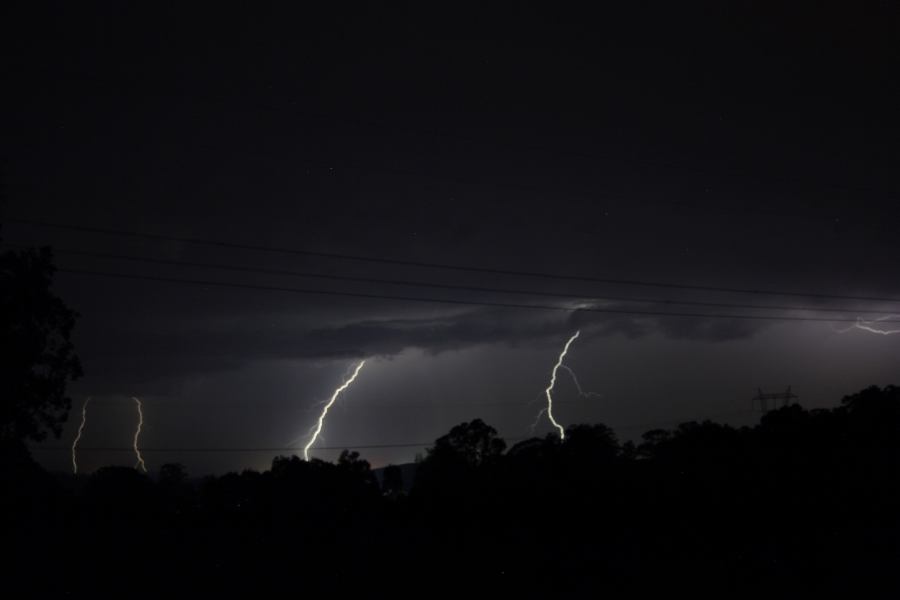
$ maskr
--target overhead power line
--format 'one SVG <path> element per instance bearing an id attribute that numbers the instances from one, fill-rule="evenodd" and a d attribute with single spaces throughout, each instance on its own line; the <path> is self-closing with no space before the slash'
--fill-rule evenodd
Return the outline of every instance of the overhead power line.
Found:
<path id="1" fill-rule="evenodd" d="M 9 218 L 7 222 L 39 227 L 130 237 L 160 241 L 168 241 L 225 248 L 305 256 L 370 263 L 496 275 L 527 277 L 566 281 L 575 281 L 613 285 L 624 285 L 711 292 L 794 297 L 900 303 L 900 298 L 835 294 L 812 292 L 683 284 L 643 280 L 607 278 L 569 274 L 494 268 L 368 256 L 259 245 L 116 229 L 66 224 L 35 220 Z"/>
<path id="2" fill-rule="evenodd" d="M 172 447 L 165 448 L 157 447 L 142 448 L 140 452 L 157 453 L 179 452 L 194 453 L 291 452 L 298 452 L 303 450 L 297 447 Z M 433 446 L 436 441 L 382 444 L 357 444 L 322 446 L 312 449 L 319 451 L 328 451 L 360 449 L 413 448 Z M 610 427 L 617 431 L 643 429 L 677 425 L 694 422 L 698 419 L 680 419 L 660 422 L 644 423 Z M 79 446 L 77 451 L 106 452 L 119 452 L 134 453 L 134 447 L 83 447 Z M 713 417 L 736 416 L 757 412 L 751 409 L 744 409 L 711 414 L 701 419 L 706 421 Z M 36 445 L 31 449 L 50 451 L 63 451 L 70 452 L 71 448 L 67 446 L 46 446 Z M 515 436 L 502 438 L 507 442 L 516 442 L 533 439 L 542 439 L 537 434 L 527 436 Z"/>
<path id="3" fill-rule="evenodd" d="M 588 293 L 568 293 L 533 290 L 437 283 L 418 280 L 393 279 L 339 275 L 260 267 L 251 267 L 217 263 L 213 263 L 146 257 L 71 249 L 62 249 L 54 247 L 54 252 L 61 254 L 170 266 L 224 270 L 236 272 L 283 276 L 346 282 L 379 284 L 463 291 L 558 298 L 576 301 L 588 299 L 596 301 L 624 302 L 644 304 L 695 306 L 716 308 L 844 313 L 853 314 L 882 314 L 886 312 L 855 307 L 823 307 L 792 305 L 778 305 L 733 303 L 639 297 L 599 295 Z M 16 247 L 28 247 L 23 244 L 4 242 L 8 245 Z"/>
<path id="4" fill-rule="evenodd" d="M 736 314 L 676 312 L 592 307 L 571 307 L 542 304 L 523 304 L 508 302 L 499 302 L 432 298 L 369 293 L 297 288 L 194 279 L 115 273 L 79 269 L 59 268 L 58 272 L 111 278 L 210 286 L 254 290 L 274 291 L 299 294 L 357 298 L 440 304 L 493 307 L 572 312 L 577 311 L 595 313 L 658 317 L 712 318 L 769 321 L 802 322 L 856 323 L 859 319 L 842 317 L 808 317 L 780 315 L 754 315 Z M 900 322 L 900 319 L 883 319 L 885 323 Z"/>
<path id="5" fill-rule="evenodd" d="M 216 453 L 263 452 L 302 452 L 302 448 L 294 447 L 220 447 L 204 448 L 192 447 L 150 448 L 141 447 L 140 452 L 145 453 L 166 453 L 170 452 L 199 453 Z M 429 442 L 393 444 L 353 445 L 317 447 L 311 450 L 375 449 L 388 448 L 403 448 L 424 447 L 433 445 L 434 441 Z M 134 447 L 84 447 L 78 446 L 78 452 L 86 451 L 101 452 L 134 452 Z M 34 449 L 45 450 L 67 450 L 71 452 L 71 448 L 60 446 L 34 446 Z"/>

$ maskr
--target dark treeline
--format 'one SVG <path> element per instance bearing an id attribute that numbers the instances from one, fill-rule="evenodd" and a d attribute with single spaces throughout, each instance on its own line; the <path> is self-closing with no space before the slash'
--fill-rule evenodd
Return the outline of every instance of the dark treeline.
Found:
<path id="1" fill-rule="evenodd" d="M 377 596 L 444 593 L 538 595 L 620 592 L 640 594 L 706 590 L 728 595 L 802 593 L 842 591 L 890 596 L 897 591 L 900 484 L 900 387 L 871 388 L 845 398 L 835 410 L 805 410 L 796 404 L 766 413 L 756 427 L 739 429 L 707 421 L 647 432 L 640 444 L 618 442 L 613 431 L 602 425 L 572 425 L 561 442 L 556 436 L 528 440 L 507 448 L 494 429 L 479 420 L 461 424 L 439 439 L 416 468 L 414 482 L 402 481 L 407 470 L 389 466 L 378 478 L 359 454 L 345 451 L 336 463 L 279 456 L 267 472 L 246 471 L 191 481 L 180 464 L 165 465 L 154 480 L 127 467 L 103 467 L 73 487 L 71 479 L 51 476 L 33 463 L 22 446 L 8 446 L 3 454 L 5 567 L 24 592 L 44 597 L 67 592 L 86 596 L 147 597 L 187 593 L 257 596 L 295 590 L 299 597 L 361 593 Z"/>

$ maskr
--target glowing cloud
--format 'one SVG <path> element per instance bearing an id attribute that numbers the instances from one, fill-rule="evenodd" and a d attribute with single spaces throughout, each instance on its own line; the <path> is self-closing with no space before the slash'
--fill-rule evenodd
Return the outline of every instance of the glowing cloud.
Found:
<path id="1" fill-rule="evenodd" d="M 366 361 L 362 360 L 358 364 L 350 377 L 340 386 L 335 390 L 329 401 L 325 404 L 314 431 L 310 439 L 303 450 L 304 456 L 304 460 L 309 461 L 309 450 L 315 442 L 322 430 L 325 418 L 329 410 L 336 400 L 339 395 L 353 383 Z"/>
<path id="2" fill-rule="evenodd" d="M 133 440 L 133 448 L 136 455 L 137 461 L 134 468 L 141 468 L 146 473 L 147 469 L 139 449 L 138 443 L 143 424 L 142 402 L 136 397 L 132 397 L 136 404 L 139 419 L 136 431 L 135 432 Z"/>
<path id="3" fill-rule="evenodd" d="M 91 398 L 87 397 L 82 405 L 81 418 L 81 422 L 77 431 L 77 434 L 72 444 L 71 450 L 72 452 L 72 458 L 73 474 L 78 474 L 78 467 L 76 457 L 76 448 L 82 436 L 86 423 L 87 406 Z"/>
<path id="4" fill-rule="evenodd" d="M 564 429 L 555 419 L 552 412 L 553 404 L 552 391 L 556 382 L 557 373 L 562 364 L 571 344 L 579 335 L 581 331 L 577 331 L 569 339 L 565 345 L 556 363 L 553 368 L 549 385 L 545 390 L 547 401 L 546 414 L 552 425 L 558 429 L 562 441 L 565 437 L 565 433 Z M 538 418 L 541 416 L 539 412 Z"/>

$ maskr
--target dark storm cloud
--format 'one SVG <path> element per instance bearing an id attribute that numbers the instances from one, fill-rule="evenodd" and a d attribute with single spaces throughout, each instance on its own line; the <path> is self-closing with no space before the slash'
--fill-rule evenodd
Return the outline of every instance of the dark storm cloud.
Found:
<path id="1" fill-rule="evenodd" d="M 629 339 L 634 339 L 654 333 L 671 339 L 710 342 L 722 342 L 749 338 L 774 322 L 770 321 L 701 316 L 692 317 L 686 316 L 633 316 L 621 314 L 578 311 L 573 313 L 569 320 L 573 327 L 590 328 L 595 336 L 606 336 L 620 334 Z M 628 310 L 626 305 L 608 305 L 604 308 L 615 310 Z"/>
<path id="2" fill-rule="evenodd" d="M 219 321 L 205 327 L 197 322 L 165 331 L 156 330 L 107 332 L 102 345 L 88 343 L 83 350 L 88 375 L 103 372 L 103 378 L 114 387 L 119 384 L 155 381 L 211 372 L 233 370 L 257 361 L 272 360 L 324 360 L 378 356 L 389 357 L 414 348 L 433 354 L 470 348 L 486 344 L 516 347 L 525 344 L 558 343 L 577 328 L 586 336 L 601 337 L 620 335 L 632 339 L 652 334 L 660 334 L 673 339 L 717 342 L 750 337 L 767 324 L 761 322 L 726 319 L 633 317 L 628 315 L 577 311 L 568 314 L 507 309 L 478 309 L 433 317 L 425 316 L 405 318 L 362 318 L 346 323 L 318 326 L 284 320 L 274 323 L 260 316 L 256 319 L 244 317 L 233 326 L 223 328 Z M 110 341 L 110 336 L 121 336 L 119 340 Z"/>
<path id="3" fill-rule="evenodd" d="M 560 336 L 567 328 L 563 317 L 538 313 L 489 310 L 474 311 L 438 317 L 362 319 L 349 323 L 317 327 L 285 321 L 281 324 L 259 324 L 263 319 L 243 319 L 238 326 L 223 329 L 220 323 L 205 329 L 196 325 L 162 331 L 122 330 L 108 333 L 94 345 L 90 339 L 84 349 L 84 361 L 88 375 L 101 371 L 104 379 L 123 383 L 181 376 L 234 369 L 256 361 L 296 359 L 323 360 L 372 356 L 392 356 L 410 348 L 418 348 L 433 354 L 485 344 L 509 344 L 538 343 L 552 336 Z"/>
<path id="4" fill-rule="evenodd" d="M 641 319 L 626 315 L 576 311 L 569 316 L 568 321 L 572 329 L 584 329 L 591 328 L 599 335 L 611 335 L 620 334 L 629 339 L 635 339 L 648 334 L 649 330 L 648 323 Z"/>
<path id="5" fill-rule="evenodd" d="M 367 356 L 391 357 L 411 348 L 443 359 L 415 362 L 427 383 L 401 382 L 390 394 L 425 396 L 442 405 L 432 430 L 387 412 L 342 439 L 392 442 L 425 439 L 451 423 L 443 412 L 473 382 L 472 400 L 516 401 L 544 388 L 543 374 L 575 328 L 582 333 L 573 356 L 586 383 L 598 381 L 607 400 L 579 417 L 624 422 L 706 411 L 693 382 L 743 389 L 829 377 L 870 383 L 897 370 L 881 351 L 838 350 L 817 360 L 782 360 L 803 341 L 781 331 L 776 321 L 484 308 L 401 302 L 378 296 L 549 304 L 571 297 L 596 308 L 693 313 L 784 314 L 788 311 L 678 305 L 679 301 L 788 304 L 786 298 L 717 292 L 724 288 L 870 296 L 900 296 L 897 271 L 899 211 L 896 10 L 864 3 L 769 8 L 743 2 L 720 11 L 671 3 L 604 5 L 604 17 L 554 10 L 435 11 L 430 3 L 349 11 L 305 3 L 264 11 L 125 3 L 87 7 L 82 3 L 16 10 L 8 89 L 5 217 L 113 230 L 113 235 L 5 223 L 4 242 L 182 262 L 162 265 L 59 253 L 59 267 L 145 278 L 137 280 L 58 273 L 53 286 L 81 314 L 74 340 L 87 375 L 77 385 L 87 394 L 168 394 L 204 423 L 203 403 L 225 390 L 234 402 L 280 402 L 284 389 L 301 398 L 332 382 L 328 362 Z M 248 430 L 278 431 L 263 415 L 223 416 L 217 427 L 241 434 L 210 433 L 210 445 L 242 444 Z M 195 425 L 178 434 L 175 419 L 159 428 L 161 445 L 193 444 Z M 752 370 L 736 352 L 764 344 L 769 361 Z M 276 270 L 368 278 L 357 282 L 275 275 Z M 542 372 L 508 387 L 497 367 L 515 362 L 507 373 Z M 838 306 L 807 296 L 791 295 L 800 306 Z M 521 429 L 514 412 L 497 418 L 500 428 Z M 524 295 L 476 292 L 477 287 L 524 290 Z M 302 288 L 310 293 L 274 293 L 275 288 Z M 481 272 L 434 266 L 475 266 Z M 223 243 L 185 243 L 172 237 Z M 848 335 L 841 342 L 874 340 Z"/>
<path id="6" fill-rule="evenodd" d="M 314 354 L 318 354 L 315 349 L 339 349 L 356 348 L 356 355 L 389 355 L 398 353 L 407 348 L 419 348 L 434 354 L 446 351 L 462 349 L 482 344 L 505 344 L 514 346 L 524 343 L 541 342 L 550 337 L 559 336 L 566 327 L 562 319 L 549 316 L 489 309 L 472 311 L 437 319 L 400 319 L 364 321 L 338 327 L 320 329 L 310 332 L 309 336 Z"/>
<path id="7" fill-rule="evenodd" d="M 680 339 L 699 340 L 713 342 L 720 342 L 736 340 L 750 337 L 764 328 L 769 323 L 758 321 L 735 319 L 680 318 L 678 319 L 658 320 L 657 325 L 660 332 L 669 338 Z"/>

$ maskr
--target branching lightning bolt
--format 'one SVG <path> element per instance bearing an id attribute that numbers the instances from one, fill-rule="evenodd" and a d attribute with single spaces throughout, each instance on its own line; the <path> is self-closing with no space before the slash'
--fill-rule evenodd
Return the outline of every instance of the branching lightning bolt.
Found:
<path id="1" fill-rule="evenodd" d="M 587 399 L 592 399 L 601 398 L 602 394 L 596 392 L 586 391 L 582 388 L 576 374 L 572 368 L 564 364 L 560 364 L 560 368 L 569 373 L 580 397 Z M 532 434 L 534 433 L 540 422 L 541 418 L 547 411 L 547 407 L 543 407 L 537 414 L 529 429 Z"/>
<path id="2" fill-rule="evenodd" d="M 72 444 L 71 451 L 72 449 L 72 458 L 73 474 L 78 474 L 78 467 L 76 457 L 76 448 L 82 436 L 86 423 L 87 406 L 91 398 L 87 397 L 82 405 L 81 418 L 81 422 L 77 431 L 77 434 Z"/>
<path id="3" fill-rule="evenodd" d="M 147 469 L 139 449 L 138 444 L 139 437 L 143 426 L 143 419 L 142 404 L 141 400 L 136 397 L 132 397 L 136 404 L 139 419 L 136 431 L 135 432 L 133 440 L 133 448 L 137 458 L 135 468 L 139 467 L 146 473 Z"/>
<path id="4" fill-rule="evenodd" d="M 845 333 L 851 330 L 856 329 L 863 330 L 872 333 L 887 336 L 887 335 L 900 334 L 900 329 L 881 329 L 873 326 L 872 324 L 887 320 L 892 320 L 896 318 L 895 314 L 872 320 L 865 320 L 858 316 L 856 323 L 846 328 L 840 329 L 835 329 L 836 332 L 841 333 Z"/>
<path id="5" fill-rule="evenodd" d="M 547 402 L 546 413 L 550 421 L 559 431 L 561 440 L 565 439 L 565 433 L 564 429 L 554 418 L 552 410 L 553 406 L 552 391 L 555 385 L 557 373 L 562 364 L 571 344 L 579 335 L 581 331 L 576 331 L 574 335 L 568 340 L 565 346 L 552 370 L 550 382 L 545 391 Z"/>
<path id="6" fill-rule="evenodd" d="M 309 450 L 315 442 L 322 430 L 325 418 L 329 410 L 336 400 L 339 395 L 353 383 L 366 361 L 362 360 L 358 364 L 350 377 L 340 386 L 334 392 L 329 401 L 325 404 L 314 431 L 310 439 L 303 450 L 304 456 L 304 460 L 309 461 Z"/>

